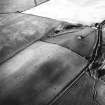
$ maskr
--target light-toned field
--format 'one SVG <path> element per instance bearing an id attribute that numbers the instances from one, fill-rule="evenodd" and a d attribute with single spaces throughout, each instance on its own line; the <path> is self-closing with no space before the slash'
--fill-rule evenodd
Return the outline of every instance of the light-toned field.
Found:
<path id="1" fill-rule="evenodd" d="M 80 0 L 82 1 L 78 0 L 50 0 L 50 1 L 43 4 L 41 4 L 41 5 L 31 9 L 32 10 L 25 11 L 25 13 L 37 15 L 45 17 L 54 18 L 54 19 L 66 21 L 76 23 L 80 22 L 84 24 L 91 24 L 95 22 L 101 22 L 104 18 L 105 20 L 105 12 L 104 14 L 105 8 L 105 0 Z"/>

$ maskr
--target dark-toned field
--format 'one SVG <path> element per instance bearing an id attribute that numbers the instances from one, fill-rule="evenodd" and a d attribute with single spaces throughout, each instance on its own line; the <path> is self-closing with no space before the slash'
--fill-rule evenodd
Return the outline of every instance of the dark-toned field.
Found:
<path id="1" fill-rule="evenodd" d="M 21 13 L 12 13 L 10 14 L 1 14 L 0 17 L 0 105 L 46 105 L 53 100 L 58 96 L 59 100 L 58 100 L 52 105 L 98 105 L 97 100 L 104 105 L 102 101 L 103 100 L 98 97 L 96 101 L 96 93 L 98 90 L 98 96 L 101 95 L 99 90 L 100 90 L 99 83 L 88 74 L 84 69 L 88 63 L 88 59 L 92 53 L 94 47 L 97 40 L 97 29 L 87 26 L 83 26 L 81 25 L 77 27 L 76 26 L 72 27 L 72 24 L 65 22 L 55 20 L 41 17 L 32 15 L 28 15 Z M 61 94 L 61 98 L 59 93 L 62 93 L 65 92 L 68 94 Z M 95 87 L 95 83 L 98 83 L 96 89 Z M 82 73 L 81 78 L 77 77 Z M 61 26 L 60 30 L 57 29 Z M 66 29 L 63 27 L 68 26 Z M 78 79 L 76 82 L 76 78 Z M 62 26 L 64 29 L 63 31 Z"/>

